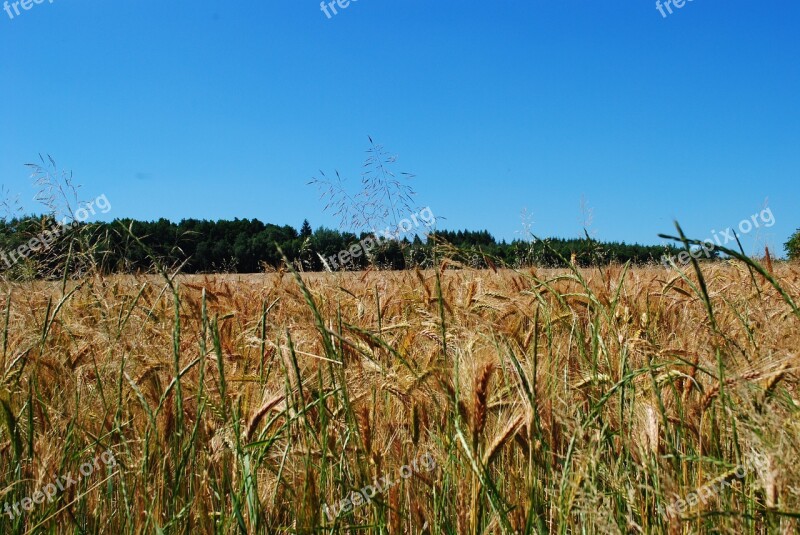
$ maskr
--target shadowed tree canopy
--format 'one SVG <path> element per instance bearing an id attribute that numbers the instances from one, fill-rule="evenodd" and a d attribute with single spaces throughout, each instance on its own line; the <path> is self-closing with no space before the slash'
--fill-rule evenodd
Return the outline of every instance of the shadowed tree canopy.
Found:
<path id="1" fill-rule="evenodd" d="M 327 259 L 349 249 L 368 236 L 321 227 L 314 232 L 306 219 L 299 230 L 287 225 L 266 224 L 256 219 L 210 220 L 185 219 L 177 223 L 162 218 L 156 221 L 116 220 L 112 222 L 83 224 L 72 229 L 49 248 L 66 251 L 69 237 L 79 234 L 92 242 L 91 260 L 107 272 L 151 271 L 155 258 L 163 265 L 176 265 L 184 262 L 183 271 L 189 273 L 237 272 L 250 273 L 279 268 L 284 263 L 279 248 L 291 264 L 304 271 L 319 271 L 327 269 L 320 257 Z M 443 230 L 430 237 L 415 235 L 406 236 L 397 241 L 386 241 L 335 269 L 359 270 L 371 266 L 382 269 L 427 268 L 445 254 L 464 265 L 477 268 L 496 266 L 520 267 L 532 265 L 563 266 L 573 257 L 579 265 L 586 266 L 615 262 L 640 264 L 658 262 L 663 254 L 676 254 L 676 248 L 619 243 L 603 243 L 590 239 L 552 239 L 531 242 L 519 240 L 499 243 L 488 231 Z M 0 221 L 0 251 L 14 251 L 56 222 L 46 216 Z M 787 246 L 796 257 L 798 238 L 796 234 Z M 0 270 L 13 270 L 13 262 L 0 259 Z M 36 261 L 36 254 L 21 261 Z"/>

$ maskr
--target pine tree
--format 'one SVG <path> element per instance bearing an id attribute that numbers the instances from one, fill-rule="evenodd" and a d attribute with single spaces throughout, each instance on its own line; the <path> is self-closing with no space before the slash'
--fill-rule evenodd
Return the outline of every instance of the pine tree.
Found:
<path id="1" fill-rule="evenodd" d="M 311 236 L 313 232 L 309 222 L 307 219 L 304 219 L 300 232 L 300 237 L 303 238 L 307 238 Z"/>

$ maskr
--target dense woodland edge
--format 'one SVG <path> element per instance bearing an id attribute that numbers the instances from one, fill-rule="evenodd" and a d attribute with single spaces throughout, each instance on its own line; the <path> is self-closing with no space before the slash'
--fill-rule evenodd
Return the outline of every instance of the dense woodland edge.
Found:
<path id="1" fill-rule="evenodd" d="M 131 273 L 152 271 L 156 265 L 179 267 L 183 273 L 252 273 L 276 270 L 284 266 L 284 258 L 299 270 L 313 272 L 333 269 L 324 259 L 334 257 L 373 234 L 367 233 L 357 234 L 323 227 L 314 230 L 306 220 L 299 230 L 291 226 L 264 223 L 256 219 L 210 220 L 185 219 L 176 224 L 164 218 L 151 222 L 128 219 L 72 225 L 48 245 L 36 244 L 47 230 L 59 228 L 57 222 L 49 216 L 0 220 L 0 271 L 19 279 L 45 273 L 60 276 L 63 269 L 74 271 L 79 263 L 105 273 Z M 653 246 L 598 241 L 589 237 L 568 239 L 558 238 L 505 241 L 498 242 L 488 231 L 438 230 L 422 236 L 414 234 L 382 242 L 367 254 L 351 257 L 343 265 L 333 266 L 337 270 L 361 270 L 370 267 L 395 270 L 432 267 L 444 257 L 471 268 L 522 267 L 532 266 L 563 267 L 572 262 L 580 266 L 588 266 L 630 262 L 636 265 L 663 263 L 664 256 L 674 256 L 682 250 L 672 245 Z M 786 246 L 790 259 L 797 256 L 798 234 Z M 64 259 L 71 259 L 73 266 L 65 269 Z M 32 250 L 26 249 L 26 243 L 36 245 Z"/>

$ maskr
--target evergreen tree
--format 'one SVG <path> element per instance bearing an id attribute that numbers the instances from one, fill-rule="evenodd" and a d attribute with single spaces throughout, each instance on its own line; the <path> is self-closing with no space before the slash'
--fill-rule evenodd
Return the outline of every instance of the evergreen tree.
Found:
<path id="1" fill-rule="evenodd" d="M 325 270 L 320 255 L 335 271 L 363 269 L 370 264 L 382 269 L 403 269 L 415 266 L 429 267 L 443 254 L 454 254 L 457 261 L 477 268 L 487 268 L 487 256 L 494 264 L 520 268 L 535 265 L 561 268 L 575 253 L 575 260 L 582 266 L 602 265 L 609 262 L 658 263 L 663 255 L 674 256 L 681 252 L 674 247 L 630 245 L 623 243 L 600 243 L 593 239 L 551 239 L 533 242 L 515 241 L 498 243 L 488 231 L 437 231 L 436 240 L 422 240 L 418 235 L 376 244 L 369 253 L 349 254 L 353 246 L 372 237 L 364 232 L 360 238 L 351 233 L 323 228 L 313 231 L 305 219 L 300 232 L 288 225 L 265 224 L 258 220 L 242 219 L 212 221 L 187 219 L 174 224 L 168 220 L 142 221 L 124 219 L 106 223 L 81 224 L 79 234 L 92 242 L 82 246 L 104 272 L 120 272 L 153 271 L 155 260 L 166 266 L 182 265 L 184 273 L 210 273 L 223 271 L 258 272 L 265 268 L 279 269 L 285 262 L 278 249 L 282 251 L 289 263 L 305 271 Z M 0 271 L 12 277 L 24 270 L 25 263 L 17 260 L 15 251 L 56 222 L 50 218 L 31 218 L 0 220 L 0 254 Z M 48 267 L 47 273 L 59 273 L 58 260 L 70 252 L 70 236 L 78 234 L 77 226 L 61 237 L 44 252 L 26 257 Z M 785 246 L 791 259 L 800 259 L 800 229 Z M 441 250 L 440 243 L 450 244 Z"/>
<path id="2" fill-rule="evenodd" d="M 313 232 L 310 224 L 308 220 L 304 219 L 300 232 L 300 237 L 305 239 L 311 236 L 312 236 Z"/>

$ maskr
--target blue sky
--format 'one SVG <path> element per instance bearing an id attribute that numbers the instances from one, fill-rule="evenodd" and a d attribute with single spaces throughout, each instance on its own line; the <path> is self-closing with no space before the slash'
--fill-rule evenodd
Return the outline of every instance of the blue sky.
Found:
<path id="1" fill-rule="evenodd" d="M 105 193 L 114 207 L 107 217 L 166 218 L 254 218 L 298 227 L 305 217 L 315 226 L 336 224 L 307 182 L 320 171 L 341 173 L 356 183 L 370 135 L 400 157 L 396 170 L 414 172 L 418 203 L 447 218 L 444 228 L 487 229 L 499 238 L 514 239 L 522 228 L 521 213 L 526 208 L 536 235 L 572 237 L 582 234 L 581 198 L 592 208 L 591 230 L 598 239 L 657 244 L 676 218 L 697 239 L 746 219 L 769 203 L 776 225 L 745 237 L 750 249 L 767 243 L 778 250 L 800 223 L 800 4 L 794 1 L 694 0 L 664 19 L 652 2 L 549 1 L 359 0 L 328 20 L 316 0 L 152 1 L 47 0 L 12 18 L 0 10 L 0 183 L 28 202 L 33 193 L 24 164 L 47 152 L 75 175 L 87 200 Z"/>

